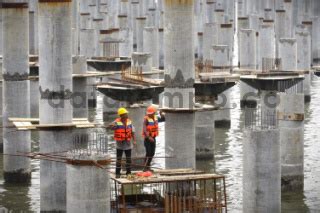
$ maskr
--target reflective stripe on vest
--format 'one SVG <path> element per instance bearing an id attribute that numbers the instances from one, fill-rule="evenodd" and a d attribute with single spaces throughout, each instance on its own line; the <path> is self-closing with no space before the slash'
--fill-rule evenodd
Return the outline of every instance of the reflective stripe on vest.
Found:
<path id="1" fill-rule="evenodd" d="M 127 119 L 127 126 L 125 126 L 122 122 L 120 118 L 117 118 L 115 121 L 116 125 L 116 129 L 114 131 L 114 139 L 117 141 L 131 141 L 132 135 L 132 123 L 130 119 Z"/>
<path id="2" fill-rule="evenodd" d="M 156 115 L 153 119 L 148 116 L 144 116 L 146 117 L 143 119 L 147 121 L 146 130 L 148 134 L 148 136 L 155 138 L 156 137 L 159 135 L 158 123 L 158 119 Z M 145 135 L 143 131 L 143 135 L 145 138 Z"/>

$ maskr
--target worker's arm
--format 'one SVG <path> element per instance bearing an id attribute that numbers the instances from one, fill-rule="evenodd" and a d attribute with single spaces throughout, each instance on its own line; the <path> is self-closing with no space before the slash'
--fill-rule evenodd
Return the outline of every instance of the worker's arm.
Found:
<path id="1" fill-rule="evenodd" d="M 115 122 L 113 122 L 109 124 L 106 128 L 113 130 L 117 129 L 117 123 Z"/>

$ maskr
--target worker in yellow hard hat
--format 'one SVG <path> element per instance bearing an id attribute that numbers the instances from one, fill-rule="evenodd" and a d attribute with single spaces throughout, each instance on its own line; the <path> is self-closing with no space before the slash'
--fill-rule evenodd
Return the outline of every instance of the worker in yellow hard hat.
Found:
<path id="1" fill-rule="evenodd" d="M 158 114 L 157 116 L 157 110 L 155 106 L 152 105 L 147 108 L 147 112 L 145 117 L 144 118 L 143 130 L 144 144 L 146 152 L 145 161 L 144 159 L 145 165 L 144 170 L 150 170 L 151 162 L 155 154 L 156 144 L 156 138 L 159 134 L 159 130 L 158 123 L 161 122 L 165 121 L 164 113 L 160 112 L 159 116 Z"/>
<path id="2" fill-rule="evenodd" d="M 119 178 L 121 173 L 121 163 L 123 152 L 125 153 L 126 159 L 126 173 L 127 175 L 131 174 L 131 152 L 134 144 L 136 146 L 135 130 L 131 120 L 128 117 L 128 111 L 124 108 L 119 108 L 118 111 L 119 118 L 118 118 L 112 123 L 108 126 L 113 130 L 114 130 L 114 138 L 116 142 L 117 149 L 116 156 L 117 154 L 116 171 L 116 178 Z"/>

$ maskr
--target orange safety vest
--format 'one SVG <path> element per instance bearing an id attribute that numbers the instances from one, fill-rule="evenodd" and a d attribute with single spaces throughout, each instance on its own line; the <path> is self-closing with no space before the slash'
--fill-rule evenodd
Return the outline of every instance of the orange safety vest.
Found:
<path id="1" fill-rule="evenodd" d="M 114 131 L 114 138 L 115 140 L 120 142 L 125 141 L 131 141 L 132 135 L 132 123 L 130 119 L 127 119 L 126 126 L 122 122 L 120 118 L 117 118 L 115 121 L 116 125 L 116 129 Z"/>
<path id="2" fill-rule="evenodd" d="M 157 116 L 153 117 L 155 118 L 153 119 L 148 116 L 145 116 L 144 120 L 147 121 L 146 130 L 148 132 L 149 136 L 154 138 L 158 136 L 159 135 L 158 120 Z M 143 131 L 143 136 L 146 137 L 146 136 Z"/>

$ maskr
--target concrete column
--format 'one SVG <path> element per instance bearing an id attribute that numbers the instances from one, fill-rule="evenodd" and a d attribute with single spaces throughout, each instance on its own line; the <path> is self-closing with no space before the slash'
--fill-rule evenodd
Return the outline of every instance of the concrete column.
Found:
<path id="1" fill-rule="evenodd" d="M 166 114 L 165 131 L 166 129 L 165 140 L 166 154 L 176 158 L 166 158 L 165 163 L 167 168 L 195 168 L 195 116 L 193 112 L 194 102 L 194 88 L 193 86 L 195 77 L 194 52 L 193 43 L 194 39 L 193 4 L 194 0 L 183 1 L 176 0 L 164 1 L 165 31 L 164 37 L 165 47 L 165 66 L 167 73 L 165 76 L 165 100 L 164 105 L 170 109 Z M 187 110 L 179 112 L 182 107 Z M 178 109 L 177 113 L 174 109 Z M 179 120 L 179 125 L 176 124 Z M 177 135 L 177 132 L 182 133 Z M 179 95 L 174 99 L 173 97 Z"/>
<path id="2" fill-rule="evenodd" d="M 303 191 L 304 175 L 304 117 L 304 95 L 301 93 L 292 94 L 288 93 L 279 93 L 279 99 L 278 114 L 280 134 L 281 154 L 281 173 L 282 191 L 294 191 L 298 190 Z"/>
<path id="3" fill-rule="evenodd" d="M 142 68 L 142 73 L 149 72 L 152 70 L 152 55 L 149 53 L 144 53 L 134 52 L 132 55 L 132 67 L 135 68 Z"/>
<path id="4" fill-rule="evenodd" d="M 30 80 L 30 117 L 33 118 L 39 118 L 39 81 L 38 79 L 36 80 Z"/>
<path id="5" fill-rule="evenodd" d="M 152 8 L 148 8 L 147 12 L 146 16 L 147 14 L 147 19 L 146 26 L 149 27 L 155 27 L 156 25 L 157 17 L 156 15 L 157 11 L 155 7 L 150 7 Z"/>
<path id="6" fill-rule="evenodd" d="M 216 103 L 219 105 L 219 110 L 214 111 L 215 122 L 215 126 L 218 127 L 230 127 L 230 121 L 231 123 L 230 116 L 230 90 L 228 90 L 220 94 Z M 226 45 L 213 45 L 211 50 L 210 57 L 213 62 L 213 66 L 218 68 L 225 72 L 229 72 L 231 63 L 230 58 L 229 47 Z"/>
<path id="7" fill-rule="evenodd" d="M 4 181 L 8 183 L 28 183 L 31 178 L 30 160 L 24 157 L 9 156 L 21 153 L 27 153 L 31 151 L 31 138 L 30 131 L 17 131 L 9 126 L 13 124 L 7 120 L 11 117 L 26 118 L 30 117 L 30 87 L 28 79 L 29 73 L 29 15 L 27 2 L 19 3 L 16 1 L 6 1 L 6 3 L 2 3 L 3 33 L 3 62 L 2 66 L 3 76 L 3 110 L 2 108 L 3 137 L 3 164 Z"/>
<path id="8" fill-rule="evenodd" d="M 279 103 L 279 99 L 277 96 L 277 92 L 275 91 L 269 91 L 264 90 L 260 91 L 260 99 L 261 113 L 264 115 L 275 115 L 276 113 L 276 108 Z M 277 124 L 273 123 L 275 122 L 275 120 L 271 120 L 265 119 L 261 121 L 261 124 L 264 125 L 268 126 L 273 125 L 273 126 Z"/>
<path id="9" fill-rule="evenodd" d="M 196 137 L 196 158 L 197 160 L 202 159 L 213 159 L 214 157 L 214 130 L 215 126 L 214 117 L 214 113 L 211 111 L 200 111 L 195 113 L 195 120 L 196 131 L 195 129 Z"/>
<path id="10" fill-rule="evenodd" d="M 241 29 L 239 33 L 240 37 L 239 41 L 240 47 L 239 45 L 240 55 L 239 54 L 240 61 L 240 68 L 243 69 L 248 69 L 255 70 L 256 66 L 256 33 L 254 30 L 248 29 Z"/>
<path id="11" fill-rule="evenodd" d="M 61 124 L 72 123 L 73 111 L 71 102 L 72 92 L 72 46 L 71 25 L 72 3 L 67 0 L 63 1 L 58 0 L 54 1 L 40 1 L 39 4 L 39 73 L 40 107 L 39 112 L 41 125 L 52 124 Z M 40 205 L 41 211 L 66 211 L 66 165 L 55 162 L 42 160 L 40 163 L 40 197 L 41 195 Z M 60 152 L 64 152 L 72 149 L 72 143 L 71 130 L 67 128 L 49 129 L 40 132 L 40 152 L 45 153 Z"/>
<path id="12" fill-rule="evenodd" d="M 206 23 L 213 23 L 215 22 L 214 15 L 215 5 L 215 1 L 211 0 L 206 0 Z"/>
<path id="13" fill-rule="evenodd" d="M 312 21 L 312 62 L 313 66 L 319 66 L 320 64 L 320 35 L 320 13 L 319 16 L 313 18 Z"/>
<path id="14" fill-rule="evenodd" d="M 164 69 L 164 32 L 163 28 L 159 28 L 159 67 L 160 69 Z"/>
<path id="15" fill-rule="evenodd" d="M 119 43 L 119 55 L 122 57 L 130 57 L 133 51 L 133 32 L 129 26 L 128 23 L 128 17 L 125 15 L 120 15 L 118 16 L 119 22 L 119 38 L 121 41 L 121 43 Z"/>
<path id="16" fill-rule="evenodd" d="M 240 38 L 239 42 L 240 46 L 239 51 L 240 49 L 240 68 L 243 69 L 256 70 L 256 33 L 254 30 L 248 29 L 242 29 L 239 34 Z M 257 103 L 256 97 L 258 96 L 258 91 L 252 87 L 245 83 L 241 81 L 240 84 L 240 104 L 242 108 L 246 106 L 251 107 L 255 107 Z"/>
<path id="17" fill-rule="evenodd" d="M 276 46 L 276 57 L 279 58 L 279 44 L 280 38 L 285 38 L 286 36 L 285 37 L 286 32 L 285 31 L 285 27 L 282 27 L 286 25 L 285 20 L 285 10 L 276 10 L 275 19 L 275 28 Z"/>
<path id="18" fill-rule="evenodd" d="M 94 56 L 96 46 L 92 45 L 96 38 L 94 29 L 81 29 L 80 32 L 80 55 L 87 56 L 85 57 L 90 58 Z"/>
<path id="19" fill-rule="evenodd" d="M 210 58 L 210 50 L 212 47 L 212 46 L 217 44 L 218 42 L 218 25 L 214 23 L 208 23 L 204 25 L 203 40 L 203 59 L 205 60 L 209 60 Z"/>
<path id="20" fill-rule="evenodd" d="M 253 213 L 257 212 L 266 213 L 270 212 L 281 213 L 281 178 L 280 155 L 280 150 L 279 129 L 246 129 L 244 133 L 243 152 L 243 211 L 247 213 Z"/>
<path id="21" fill-rule="evenodd" d="M 197 45 L 198 43 L 197 50 L 197 58 L 202 60 L 203 58 L 203 32 L 198 32 L 197 35 Z"/>
<path id="22" fill-rule="evenodd" d="M 262 59 L 265 58 L 275 58 L 276 51 L 275 50 L 275 37 L 274 26 L 273 22 L 269 22 L 271 23 L 266 23 L 262 25 L 259 33 L 259 40 L 260 38 L 259 45 L 261 45 L 257 48 L 261 49 L 259 51 L 259 70 L 262 70 Z"/>
<path id="23" fill-rule="evenodd" d="M 118 26 L 118 19 L 115 17 L 118 17 L 119 13 L 119 7 L 120 1 L 118 0 L 111 0 L 108 2 L 109 8 L 108 6 L 109 11 L 108 9 L 109 18 L 108 16 L 109 23 L 108 28 L 117 28 Z"/>
<path id="24" fill-rule="evenodd" d="M 73 117 L 76 118 L 88 118 L 88 107 L 87 86 L 87 78 L 76 77 L 78 78 L 73 78 Z M 86 58 L 83 56 L 75 56 L 77 57 L 73 57 L 73 73 L 76 74 L 85 74 L 87 71 L 87 65 Z"/>
<path id="25" fill-rule="evenodd" d="M 137 0 L 132 0 L 131 3 L 131 11 L 132 17 L 131 15 L 132 23 L 133 37 L 133 41 L 134 51 L 136 51 L 137 39 L 137 28 L 136 19 L 139 15 L 139 1 Z"/>
<path id="26" fill-rule="evenodd" d="M 311 38 L 310 34 L 307 29 L 304 25 L 298 25 L 295 33 L 297 42 L 297 53 L 297 69 L 300 70 L 310 71 L 311 67 Z M 305 78 L 303 82 L 304 90 L 305 102 L 310 102 L 311 100 L 311 81 L 310 83 L 311 79 L 310 73 L 306 74 L 305 73 Z"/>
<path id="27" fill-rule="evenodd" d="M 34 55 L 38 55 L 38 33 L 38 14 L 37 1 L 35 0 L 30 0 L 29 3 L 29 43 L 30 54 Z"/>
<path id="28" fill-rule="evenodd" d="M 287 71 L 293 71 L 297 70 L 297 44 L 296 39 L 286 38 L 281 38 L 279 42 L 279 56 L 281 59 L 282 66 L 282 70 Z"/>
<path id="29" fill-rule="evenodd" d="M 229 60 L 231 63 L 233 53 L 234 41 L 234 32 L 233 25 L 231 24 L 221 24 L 218 33 L 218 44 L 221 45 L 227 45 L 230 53 L 229 56 Z"/>
<path id="30" fill-rule="evenodd" d="M 157 28 L 153 27 L 145 27 L 143 33 L 143 52 L 152 54 L 151 55 L 152 61 L 152 67 L 159 68 L 159 57 L 160 59 L 159 52 L 159 31 Z"/>
<path id="31" fill-rule="evenodd" d="M 136 18 L 137 32 L 136 38 L 137 40 L 137 51 L 139 52 L 143 52 L 143 40 L 144 40 L 143 36 L 143 32 L 146 25 L 146 17 L 138 17 Z"/>
<path id="32" fill-rule="evenodd" d="M 285 19 L 285 24 L 286 25 L 282 26 L 285 30 L 285 38 L 289 38 L 293 37 L 293 5 L 291 0 L 286 0 L 284 1 Z"/>
<path id="33" fill-rule="evenodd" d="M 67 177 L 67 212 L 74 213 L 84 213 L 88 212 L 95 213 L 100 213 L 102 212 L 107 213 L 111 213 L 110 204 L 110 176 L 108 172 L 104 169 L 99 168 L 94 166 L 90 166 L 74 165 L 68 164 L 66 169 Z M 70 154 L 70 158 L 77 160 L 86 160 L 103 161 L 111 157 L 106 154 L 99 153 L 95 153 L 90 156 Z"/>
<path id="34" fill-rule="evenodd" d="M 214 13 L 215 15 L 214 17 L 215 23 L 220 24 L 226 23 L 225 22 L 225 18 L 224 14 L 225 16 L 225 11 L 222 9 L 216 9 Z"/>
<path id="35" fill-rule="evenodd" d="M 146 152 L 145 151 L 144 143 L 144 139 L 142 135 L 143 129 L 144 116 L 146 115 L 146 109 L 148 105 L 146 104 L 133 104 L 129 105 L 128 103 L 129 118 L 133 121 L 132 122 L 135 128 L 136 134 L 135 133 L 137 144 L 133 149 L 132 153 L 132 157 L 144 157 Z M 143 165 L 143 161 L 136 160 L 135 164 L 142 165 Z M 142 167 L 137 167 L 138 170 L 142 170 L 144 168 Z"/>

